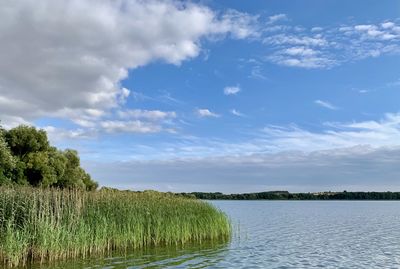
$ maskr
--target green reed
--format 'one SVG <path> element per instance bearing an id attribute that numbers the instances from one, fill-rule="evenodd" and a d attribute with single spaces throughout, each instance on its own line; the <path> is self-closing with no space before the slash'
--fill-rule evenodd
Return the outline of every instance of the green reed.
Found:
<path id="1" fill-rule="evenodd" d="M 60 190 L 17 187 L 19 188 L 0 188 L 0 262 L 5 266 L 11 266 L 24 265 L 30 262 L 49 262 L 62 259 L 73 258 L 84 258 L 92 254 L 105 254 L 117 249 L 126 251 L 143 247 L 166 245 L 182 245 L 189 242 L 196 242 L 225 239 L 229 237 L 231 227 L 226 215 L 206 202 L 153 191 L 141 192 L 108 191 L 87 192 L 75 190 Z"/>

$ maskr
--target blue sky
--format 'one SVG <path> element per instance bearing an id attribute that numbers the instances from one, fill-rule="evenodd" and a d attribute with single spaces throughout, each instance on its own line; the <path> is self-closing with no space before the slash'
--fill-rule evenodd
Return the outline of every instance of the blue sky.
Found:
<path id="1" fill-rule="evenodd" d="M 0 112 L 2 124 L 9 128 L 22 123 L 35 125 L 48 131 L 50 139 L 61 148 L 75 148 L 79 150 L 83 165 L 102 185 L 133 189 L 155 189 L 163 191 L 209 191 L 238 192 L 283 189 L 293 191 L 350 190 L 399 190 L 400 130 L 399 100 L 400 96 L 400 1 L 390 1 L 201 1 L 188 2 L 168 1 L 73 1 L 27 0 L 0 4 L 0 14 L 6 23 L 0 29 L 0 36 L 4 41 L 0 46 Z"/>

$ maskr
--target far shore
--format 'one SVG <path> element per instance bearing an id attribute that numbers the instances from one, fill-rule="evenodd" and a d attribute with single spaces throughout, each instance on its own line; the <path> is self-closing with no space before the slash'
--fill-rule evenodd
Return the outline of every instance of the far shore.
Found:
<path id="1" fill-rule="evenodd" d="M 188 196 L 204 200 L 296 200 L 359 200 L 400 200 L 400 192 L 389 192 L 391 191 L 383 192 L 350 192 L 346 191 L 338 192 L 333 192 L 329 191 L 325 192 L 292 193 L 286 191 L 266 191 L 266 192 L 231 194 L 224 194 L 220 192 L 202 192 L 180 193 L 178 195 Z"/>

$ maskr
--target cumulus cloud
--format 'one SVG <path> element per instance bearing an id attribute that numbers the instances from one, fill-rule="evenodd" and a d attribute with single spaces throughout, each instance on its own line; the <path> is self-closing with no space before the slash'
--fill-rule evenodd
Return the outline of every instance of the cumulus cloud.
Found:
<path id="1" fill-rule="evenodd" d="M 223 91 L 225 95 L 234 95 L 238 94 L 241 90 L 239 86 L 227 86 L 229 87 L 225 87 Z"/>
<path id="2" fill-rule="evenodd" d="M 339 108 L 326 101 L 319 100 L 315 100 L 314 103 L 319 106 L 332 110 L 336 110 Z"/>
<path id="3" fill-rule="evenodd" d="M 233 38 L 245 38 L 257 35 L 254 25 L 257 18 L 232 10 L 225 13 L 217 13 L 206 7 L 199 4 L 152 0 L 148 1 L 107 0 L 103 1 L 88 0 L 56 1 L 51 0 L 37 1 L 15 1 L 7 0 L 0 5 L 0 16 L 2 20 L 0 28 L 0 102 L 4 104 L 0 106 L 3 123 L 10 124 L 11 120 L 21 119 L 28 121 L 44 116 L 60 117 L 69 119 L 85 127 L 112 109 L 122 106 L 131 92 L 121 86 L 121 81 L 128 77 L 128 71 L 156 60 L 160 60 L 177 65 L 186 60 L 195 57 L 201 52 L 201 38 L 229 36 Z"/>
<path id="4" fill-rule="evenodd" d="M 220 117 L 220 115 L 210 111 L 209 109 L 198 109 L 197 108 L 196 113 L 199 117 Z"/>

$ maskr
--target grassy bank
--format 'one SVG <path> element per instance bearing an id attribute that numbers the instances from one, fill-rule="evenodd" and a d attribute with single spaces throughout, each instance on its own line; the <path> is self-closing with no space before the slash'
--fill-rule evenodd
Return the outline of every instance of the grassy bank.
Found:
<path id="1" fill-rule="evenodd" d="M 88 255 L 106 253 L 114 249 L 124 249 L 128 250 L 150 246 L 167 245 L 179 245 L 194 241 L 215 240 L 228 237 L 230 233 L 230 225 L 225 215 L 210 205 L 202 201 L 153 192 L 136 193 L 132 192 L 110 191 L 89 192 L 64 190 L 48 190 L 33 188 L 19 188 L 14 189 L 6 188 L 0 188 L 0 261 L 7 266 L 22 265 L 32 261 L 49 261 L 61 259 L 84 257 Z"/>

